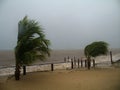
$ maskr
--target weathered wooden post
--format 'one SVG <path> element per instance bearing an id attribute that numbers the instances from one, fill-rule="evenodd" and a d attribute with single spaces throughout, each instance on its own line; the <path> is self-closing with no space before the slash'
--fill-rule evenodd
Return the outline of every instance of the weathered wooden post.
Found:
<path id="1" fill-rule="evenodd" d="M 81 69 L 83 66 L 83 60 L 81 58 Z"/>
<path id="2" fill-rule="evenodd" d="M 93 58 L 93 66 L 95 69 L 95 60 Z"/>
<path id="3" fill-rule="evenodd" d="M 87 66 L 90 71 L 91 65 L 91 59 L 89 57 L 87 60 Z"/>
<path id="4" fill-rule="evenodd" d="M 51 67 L 51 71 L 54 71 L 54 66 L 52 62 Z"/>
<path id="5" fill-rule="evenodd" d="M 78 69 L 79 67 L 79 58 L 78 60 Z"/>
<path id="6" fill-rule="evenodd" d="M 23 75 L 26 75 L 26 67 L 27 66 L 23 65 Z"/>
<path id="7" fill-rule="evenodd" d="M 74 66 L 76 66 L 76 60 L 74 55 Z"/>
<path id="8" fill-rule="evenodd" d="M 111 64 L 113 64 L 112 53 L 112 51 L 110 51 L 110 54 Z"/>
<path id="9" fill-rule="evenodd" d="M 71 69 L 73 69 L 73 59 L 71 59 Z"/>
<path id="10" fill-rule="evenodd" d="M 85 67 L 87 67 L 87 60 L 85 60 Z"/>

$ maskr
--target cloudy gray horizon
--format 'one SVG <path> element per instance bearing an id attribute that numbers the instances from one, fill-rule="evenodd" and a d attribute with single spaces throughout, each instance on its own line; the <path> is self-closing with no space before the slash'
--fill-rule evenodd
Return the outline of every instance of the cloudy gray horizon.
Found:
<path id="1" fill-rule="evenodd" d="M 0 0 L 0 50 L 5 50 L 9 49 L 13 50 L 16 45 L 18 28 L 17 24 L 18 24 L 19 20 L 24 19 L 22 18 L 26 15 L 31 19 L 38 21 L 43 28 L 47 38 L 51 41 L 51 48 L 54 49 L 83 49 L 84 47 L 92 42 L 97 41 L 104 41 L 110 44 L 110 48 L 120 48 L 120 19 L 120 1 L 118 0 Z"/>

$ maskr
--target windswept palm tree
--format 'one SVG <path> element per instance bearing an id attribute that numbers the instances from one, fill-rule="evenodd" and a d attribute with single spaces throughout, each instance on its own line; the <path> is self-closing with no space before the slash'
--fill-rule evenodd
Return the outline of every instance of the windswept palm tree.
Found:
<path id="1" fill-rule="evenodd" d="M 90 61 L 92 57 L 96 57 L 100 55 L 104 55 L 107 54 L 108 50 L 108 43 L 107 43 L 103 41 L 97 41 L 99 42 L 94 42 L 86 46 L 84 50 L 84 53 L 87 59 L 88 63 L 88 69 L 90 69 Z"/>
<path id="2" fill-rule="evenodd" d="M 47 54 L 49 57 L 50 53 L 50 47 L 49 49 L 50 41 L 47 39 L 46 39 L 45 35 L 42 29 L 39 25 L 38 22 L 37 22 L 33 20 L 29 20 L 26 15 L 23 19 L 24 20 L 19 21 L 18 26 L 18 37 L 17 46 L 15 48 L 15 54 L 16 62 L 15 77 L 16 80 L 19 80 L 20 74 L 20 67 L 24 65 L 27 65 L 32 63 L 36 60 L 38 59 L 42 60 L 46 59 L 45 58 Z"/>

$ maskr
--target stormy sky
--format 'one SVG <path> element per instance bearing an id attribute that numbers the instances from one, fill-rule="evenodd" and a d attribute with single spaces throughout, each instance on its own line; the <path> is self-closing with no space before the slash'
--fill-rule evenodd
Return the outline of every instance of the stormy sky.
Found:
<path id="1" fill-rule="evenodd" d="M 120 0 L 0 0 L 0 50 L 5 50 L 9 49 L 13 50 L 16 45 L 18 28 L 18 22 L 26 15 L 31 19 L 38 21 L 43 28 L 47 38 L 51 41 L 51 48 L 54 49 L 81 49 L 92 42 L 97 41 L 104 41 L 110 44 L 110 48 L 120 48 Z"/>

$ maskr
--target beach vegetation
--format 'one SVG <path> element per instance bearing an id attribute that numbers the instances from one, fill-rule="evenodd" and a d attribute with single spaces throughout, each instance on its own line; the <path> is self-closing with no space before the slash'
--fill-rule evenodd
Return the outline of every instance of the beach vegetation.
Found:
<path id="1" fill-rule="evenodd" d="M 88 66 L 87 64 L 89 70 L 90 68 L 90 62 L 92 57 L 96 57 L 100 55 L 104 55 L 108 53 L 108 43 L 107 43 L 103 41 L 96 41 L 98 42 L 94 42 L 88 45 L 84 48 L 84 53 L 87 59 L 88 64 L 87 62 Z"/>
<path id="2" fill-rule="evenodd" d="M 18 80 L 20 79 L 20 68 L 23 66 L 28 65 L 34 62 L 39 59 L 39 60 L 43 60 L 47 57 L 45 56 L 50 56 L 50 47 L 49 49 L 50 44 L 50 40 L 46 39 L 45 34 L 43 31 L 43 30 L 39 24 L 39 23 L 34 20 L 27 19 L 29 18 L 26 16 L 21 20 L 19 21 L 18 26 L 18 35 L 17 44 L 15 48 L 15 54 L 16 62 L 15 75 L 15 79 Z"/>

